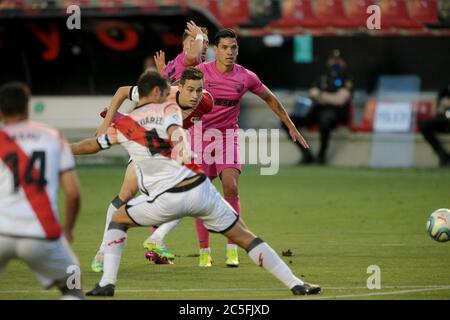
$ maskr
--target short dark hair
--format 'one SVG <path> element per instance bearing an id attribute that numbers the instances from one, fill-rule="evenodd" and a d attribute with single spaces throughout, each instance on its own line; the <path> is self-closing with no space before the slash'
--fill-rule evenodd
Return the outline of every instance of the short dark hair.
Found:
<path id="1" fill-rule="evenodd" d="M 144 97 L 148 96 L 155 87 L 159 87 L 162 92 L 170 87 L 168 79 L 164 76 L 153 70 L 146 70 L 139 78 L 137 82 L 138 92 L 140 97 Z"/>
<path id="2" fill-rule="evenodd" d="M 0 110 L 4 116 L 9 116 L 23 114 L 25 113 L 27 109 L 30 96 L 30 91 L 29 87 L 25 83 L 19 82 L 9 82 L 0 87 Z"/>
<path id="3" fill-rule="evenodd" d="M 237 39 L 237 36 L 234 30 L 229 28 L 225 28 L 227 29 L 222 29 L 218 31 L 215 35 L 213 40 L 213 44 L 214 46 L 218 46 L 219 43 L 221 38 L 232 38 Z"/>
<path id="4" fill-rule="evenodd" d="M 208 36 L 208 29 L 205 27 L 199 27 L 203 33 L 204 35 Z M 186 38 L 190 35 L 185 31 L 182 36 L 182 39 L 183 41 L 187 39 Z"/>
<path id="5" fill-rule="evenodd" d="M 198 69 L 194 67 L 187 67 L 182 73 L 180 79 L 180 84 L 184 85 L 187 79 L 188 80 L 202 80 L 204 77 L 203 72 Z"/>

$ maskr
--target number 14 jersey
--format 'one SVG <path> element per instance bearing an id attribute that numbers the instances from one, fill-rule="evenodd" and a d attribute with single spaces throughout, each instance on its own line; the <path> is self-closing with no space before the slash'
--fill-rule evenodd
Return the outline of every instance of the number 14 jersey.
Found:
<path id="1" fill-rule="evenodd" d="M 57 130 L 44 125 L 28 121 L 11 124 L 0 128 L 0 234 L 22 237 L 44 239 L 58 239 L 61 234 L 57 204 L 57 196 L 60 174 L 66 171 L 74 169 L 75 165 L 74 158 L 66 141 Z"/>

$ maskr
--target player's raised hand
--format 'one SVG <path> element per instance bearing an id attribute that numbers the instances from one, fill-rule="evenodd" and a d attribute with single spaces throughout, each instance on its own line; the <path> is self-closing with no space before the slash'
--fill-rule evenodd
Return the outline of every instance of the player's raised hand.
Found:
<path id="1" fill-rule="evenodd" d="M 186 28 L 185 31 L 187 34 L 195 39 L 198 34 L 204 35 L 201 29 L 191 20 L 192 21 L 187 22 Z"/>
<path id="2" fill-rule="evenodd" d="M 161 50 L 157 52 L 156 52 L 154 56 L 154 60 L 158 73 L 160 73 L 160 75 L 166 66 L 165 57 L 165 52 Z"/>
<path id="3" fill-rule="evenodd" d="M 297 142 L 301 144 L 304 148 L 308 149 L 309 147 L 309 146 L 305 139 L 295 127 L 290 129 L 289 128 L 289 133 L 293 141 L 293 142 Z"/>

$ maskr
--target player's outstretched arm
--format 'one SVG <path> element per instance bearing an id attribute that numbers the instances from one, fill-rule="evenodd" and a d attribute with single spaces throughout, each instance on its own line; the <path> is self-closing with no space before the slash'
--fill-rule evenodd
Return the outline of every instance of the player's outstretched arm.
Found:
<path id="1" fill-rule="evenodd" d="M 97 136 L 97 137 L 106 132 L 108 128 L 111 124 L 113 120 L 113 118 L 115 114 L 119 109 L 122 104 L 129 96 L 130 90 L 131 90 L 131 86 L 123 86 L 118 88 L 112 99 L 106 115 L 102 123 L 101 124 L 98 128 L 95 135 Z"/>
<path id="2" fill-rule="evenodd" d="M 79 155 L 94 154 L 102 150 L 109 149 L 113 145 L 119 143 L 117 136 L 117 130 L 111 125 L 107 130 L 107 132 L 96 138 L 90 138 L 83 140 L 79 142 L 70 144 L 71 150 L 74 155 Z"/>
<path id="3" fill-rule="evenodd" d="M 63 232 L 69 242 L 72 242 L 73 238 L 73 231 L 77 217 L 78 217 L 80 207 L 81 199 L 80 189 L 78 180 L 77 175 L 75 170 L 72 170 L 63 172 L 60 176 L 60 184 L 62 189 L 65 196 L 65 222 L 63 228 Z"/>
<path id="4" fill-rule="evenodd" d="M 187 66 L 191 66 L 199 62 L 200 60 L 203 47 L 204 35 L 200 27 L 197 26 L 193 21 L 189 21 L 186 27 L 185 32 L 191 36 L 194 40 L 192 44 L 188 49 L 186 53 L 186 57 L 185 64 Z"/>
<path id="5" fill-rule="evenodd" d="M 94 154 L 98 152 L 102 149 L 97 141 L 97 138 L 89 138 L 79 142 L 70 144 L 71 149 L 73 154 L 75 155 L 79 155 Z"/>
<path id="6" fill-rule="evenodd" d="M 298 142 L 305 148 L 309 148 L 309 146 L 305 139 L 296 128 L 285 109 L 277 97 L 276 97 L 271 90 L 264 86 L 264 89 L 258 96 L 266 102 L 267 104 L 286 126 L 289 130 L 289 134 L 294 142 Z"/>

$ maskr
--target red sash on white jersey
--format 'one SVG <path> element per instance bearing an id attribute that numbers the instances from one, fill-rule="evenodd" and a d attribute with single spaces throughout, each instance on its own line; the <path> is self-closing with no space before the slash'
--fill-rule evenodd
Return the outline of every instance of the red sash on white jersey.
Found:
<path id="1" fill-rule="evenodd" d="M 18 170 L 19 186 L 23 191 L 28 201 L 40 223 L 48 239 L 56 239 L 60 237 L 61 233 L 61 228 L 57 220 L 47 193 L 45 188 L 41 188 L 35 184 L 27 184 L 25 181 L 25 175 L 30 159 L 16 142 L 7 135 L 4 131 L 0 130 L 0 145 L 2 146 L 0 149 L 0 159 L 6 163 L 5 158 L 11 154 L 16 154 L 18 161 Z M 36 178 L 41 176 L 40 170 L 33 168 L 31 172 L 31 176 Z"/>

